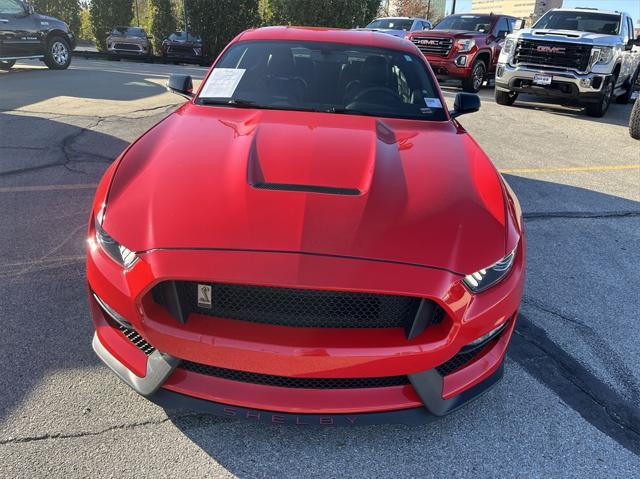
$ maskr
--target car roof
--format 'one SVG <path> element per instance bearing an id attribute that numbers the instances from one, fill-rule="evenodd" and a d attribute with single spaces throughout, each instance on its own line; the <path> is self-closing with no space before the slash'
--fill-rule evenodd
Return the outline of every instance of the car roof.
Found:
<path id="1" fill-rule="evenodd" d="M 602 9 L 596 8 L 559 8 L 552 11 L 566 11 L 594 13 L 599 13 L 617 15 L 621 15 L 623 12 Z"/>
<path id="2" fill-rule="evenodd" d="M 398 37 L 377 32 L 362 30 L 352 30 L 332 28 L 313 27 L 274 26 L 248 30 L 238 36 L 234 41 L 271 40 L 291 40 L 348 44 L 377 47 L 416 53 L 416 48 L 412 43 Z"/>

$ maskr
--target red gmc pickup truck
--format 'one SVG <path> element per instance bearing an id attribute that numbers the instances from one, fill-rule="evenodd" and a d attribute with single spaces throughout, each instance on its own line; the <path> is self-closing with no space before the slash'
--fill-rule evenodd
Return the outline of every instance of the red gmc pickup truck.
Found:
<path id="1" fill-rule="evenodd" d="M 494 75 L 497 62 L 505 37 L 514 30 L 520 28 L 522 20 L 512 16 L 489 14 L 455 14 L 445 18 L 431 30 L 411 33 L 406 37 L 417 46 L 429 62 L 439 80 L 454 79 L 462 81 L 462 88 L 469 92 L 478 92 L 486 79 Z"/>

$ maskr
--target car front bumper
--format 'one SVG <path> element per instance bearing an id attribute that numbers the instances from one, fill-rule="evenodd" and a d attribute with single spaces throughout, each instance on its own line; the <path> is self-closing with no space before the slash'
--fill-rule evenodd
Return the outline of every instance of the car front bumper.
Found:
<path id="1" fill-rule="evenodd" d="M 102 361 L 136 391 L 163 406 L 192 408 L 234 417 L 292 423 L 301 422 L 345 424 L 354 415 L 366 422 L 414 422 L 454 411 L 494 385 L 502 376 L 502 365 L 515 324 L 524 280 L 524 246 L 521 240 L 518 257 L 510 274 L 497 286 L 479 295 L 471 295 L 451 273 L 432 269 L 351 259 L 258 252 L 157 250 L 146 254 L 126 273 L 99 248 L 88 250 L 87 266 L 90 308 L 96 331 L 92 346 Z M 339 329 L 299 328 L 245 322 L 192 314 L 184 325 L 152 300 L 152 287 L 167 278 L 190 279 L 322 289 L 343 289 L 373 291 L 438 299 L 448 317 L 441 323 L 428 327 L 422 334 L 408 341 L 403 329 Z M 192 371 L 181 366 L 193 362 L 216 368 L 282 378 L 366 378 L 406 375 L 406 383 L 385 387 L 338 389 L 315 389 L 275 386 L 262 383 L 236 380 Z M 443 374 L 436 368 L 457 359 L 462 348 L 468 343 L 508 321 L 507 327 L 461 368 Z M 114 323 L 108 308 L 125 318 L 130 330 Z"/>
<path id="2" fill-rule="evenodd" d="M 501 91 L 508 91 L 531 94 L 553 98 L 575 99 L 587 102 L 598 102 L 602 95 L 602 88 L 607 77 L 606 75 L 593 73 L 582 73 L 566 70 L 546 70 L 541 67 L 531 67 L 522 65 L 514 66 L 503 63 L 499 63 L 496 70 L 495 89 Z M 540 86 L 533 83 L 534 77 L 538 74 L 552 75 L 551 86 Z"/>

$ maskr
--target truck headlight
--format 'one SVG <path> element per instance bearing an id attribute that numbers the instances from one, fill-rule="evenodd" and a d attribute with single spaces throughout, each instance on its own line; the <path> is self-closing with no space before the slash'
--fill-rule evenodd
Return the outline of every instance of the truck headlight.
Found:
<path id="1" fill-rule="evenodd" d="M 499 56 L 499 63 L 508 63 L 510 64 L 513 58 L 515 51 L 515 42 L 512 38 L 507 38 Z"/>
<path id="2" fill-rule="evenodd" d="M 471 51 L 471 49 L 476 45 L 475 40 L 471 39 L 464 39 L 460 40 L 457 40 L 456 43 L 457 50 L 462 53 Z"/>
<path id="3" fill-rule="evenodd" d="M 138 259 L 135 253 L 117 242 L 104 230 L 97 219 L 94 223 L 95 227 L 95 244 L 99 245 L 112 259 L 125 268 L 128 269 L 132 267 Z"/>
<path id="4" fill-rule="evenodd" d="M 501 281 L 508 273 L 513 265 L 516 253 L 517 247 L 513 251 L 495 263 L 474 273 L 468 275 L 462 280 L 471 291 L 475 293 L 483 291 Z"/>
<path id="5" fill-rule="evenodd" d="M 613 48 L 609 47 L 593 47 L 592 50 L 590 60 L 590 66 L 592 67 L 597 64 L 608 64 L 613 58 Z"/>

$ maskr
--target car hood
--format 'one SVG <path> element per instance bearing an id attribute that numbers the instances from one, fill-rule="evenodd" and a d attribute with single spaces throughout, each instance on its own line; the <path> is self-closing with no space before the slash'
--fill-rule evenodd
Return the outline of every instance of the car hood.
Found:
<path id="1" fill-rule="evenodd" d="M 148 39 L 133 36 L 121 35 L 111 35 L 107 37 L 107 41 L 123 43 L 123 42 L 135 44 L 145 45 L 148 43 Z"/>
<path id="2" fill-rule="evenodd" d="M 412 37 L 426 37 L 447 38 L 464 39 L 471 38 L 486 37 L 487 33 L 469 31 L 455 30 L 431 30 L 427 31 L 419 32 L 411 34 Z"/>
<path id="3" fill-rule="evenodd" d="M 533 29 L 524 29 L 516 32 L 517 38 L 521 38 L 539 40 L 559 41 L 573 43 L 599 45 L 614 45 L 619 42 L 618 36 L 568 30 Z"/>
<path id="4" fill-rule="evenodd" d="M 502 184 L 496 169 L 469 135 L 449 122 L 429 122 L 334 114 L 213 107 L 187 104 L 139 139 L 124 156 L 112 180 L 103 224 L 108 234 L 133 251 L 146 251 L 158 248 L 200 248 L 300 252 L 375 259 L 443 268 L 458 273 L 471 273 L 505 256 L 505 211 Z"/>

